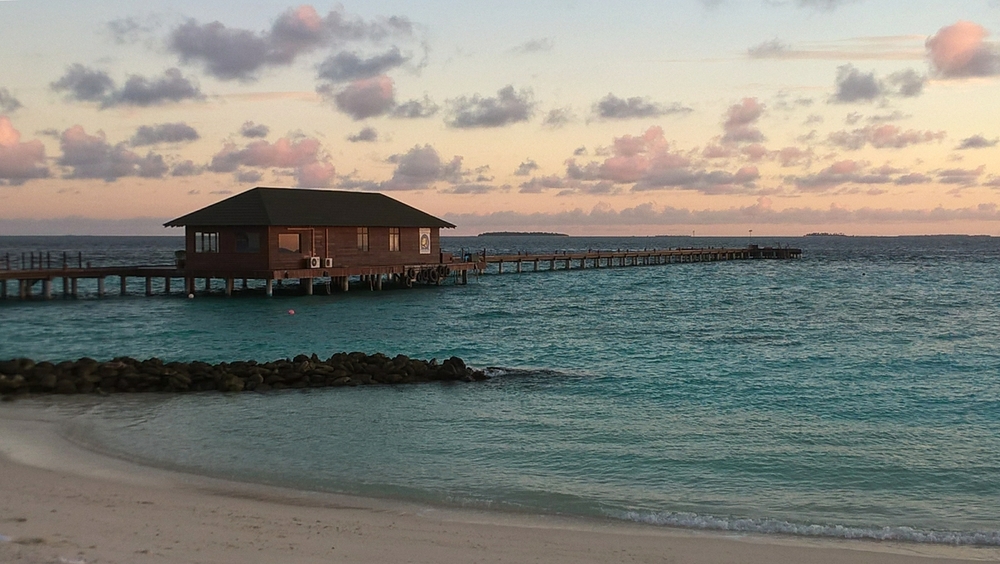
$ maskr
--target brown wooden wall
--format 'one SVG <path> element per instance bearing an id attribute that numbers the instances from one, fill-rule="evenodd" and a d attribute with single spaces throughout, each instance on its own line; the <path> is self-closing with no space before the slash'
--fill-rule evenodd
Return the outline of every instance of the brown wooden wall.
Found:
<path id="1" fill-rule="evenodd" d="M 186 269 L 202 271 L 209 270 L 222 272 L 240 270 L 268 270 L 268 255 L 267 232 L 265 227 L 186 227 Z M 195 232 L 219 232 L 219 253 L 195 253 Z M 260 251 L 256 253 L 236 253 L 236 236 L 237 232 L 258 233 L 260 244 Z"/>
<path id="2" fill-rule="evenodd" d="M 229 271 L 297 269 L 306 267 L 308 256 L 333 257 L 335 267 L 406 265 L 439 263 L 440 257 L 440 228 L 431 228 L 431 254 L 419 254 L 419 228 L 400 228 L 400 251 L 389 251 L 389 227 L 369 227 L 369 251 L 360 251 L 357 247 L 357 227 L 314 227 L 308 228 L 270 227 L 186 227 L 187 268 L 193 271 L 225 272 Z M 219 232 L 219 253 L 195 253 L 194 233 L 196 232 Z M 256 232 L 260 234 L 260 253 L 236 253 L 236 236 L 237 232 Z M 301 235 L 301 253 L 279 252 L 278 235 L 284 233 L 297 233 Z"/>

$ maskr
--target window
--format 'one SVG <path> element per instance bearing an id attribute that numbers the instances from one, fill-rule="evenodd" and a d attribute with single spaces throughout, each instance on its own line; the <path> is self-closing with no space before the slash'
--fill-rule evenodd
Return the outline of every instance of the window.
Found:
<path id="1" fill-rule="evenodd" d="M 301 253 L 301 235 L 298 233 L 280 233 L 278 236 L 278 245 L 280 253 Z"/>
<path id="2" fill-rule="evenodd" d="M 389 251 L 400 251 L 400 232 L 399 228 L 389 228 Z"/>
<path id="3" fill-rule="evenodd" d="M 195 232 L 194 236 L 195 250 L 196 253 L 218 253 L 219 251 L 218 240 L 219 242 L 219 236 L 218 232 Z"/>
<path id="4" fill-rule="evenodd" d="M 260 234 L 255 232 L 237 232 L 235 235 L 235 251 L 238 253 L 260 253 Z"/>
<path id="5" fill-rule="evenodd" d="M 357 230 L 357 249 L 360 251 L 369 251 L 369 229 L 366 227 L 358 227 Z"/>

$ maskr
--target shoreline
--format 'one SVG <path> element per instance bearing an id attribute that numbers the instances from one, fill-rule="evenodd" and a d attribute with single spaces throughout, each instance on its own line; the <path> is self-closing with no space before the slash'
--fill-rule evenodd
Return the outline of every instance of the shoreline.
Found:
<path id="1" fill-rule="evenodd" d="M 20 404 L 0 405 L 0 533 L 0 561 L 22 564 L 49 562 L 200 562 L 241 563 L 249 561 L 298 562 L 587 562 L 819 562 L 835 563 L 884 562 L 963 562 L 1000 560 L 1000 548 L 938 545 L 698 531 L 620 521 L 449 508 L 384 499 L 312 492 L 199 476 L 145 466 L 92 451 L 64 437 L 60 417 L 47 413 L 45 407 Z"/>

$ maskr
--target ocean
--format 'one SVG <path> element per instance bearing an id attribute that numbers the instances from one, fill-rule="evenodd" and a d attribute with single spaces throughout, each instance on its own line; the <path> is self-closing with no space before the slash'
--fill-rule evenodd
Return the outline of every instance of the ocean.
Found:
<path id="1" fill-rule="evenodd" d="M 0 301 L 0 359 L 23 356 L 51 360 L 126 356 L 188 361 L 270 360 L 304 354 L 362 351 L 440 360 L 455 355 L 494 376 L 489 382 L 315 389 L 261 393 L 42 397 L 26 400 L 61 417 L 73 438 L 106 452 L 160 467 L 237 480 L 451 506 L 616 519 L 695 529 L 1000 546 L 1000 238 L 935 236 L 754 238 L 753 243 L 802 247 L 802 260 L 717 262 L 469 277 L 470 284 L 309 296 L 144 296 L 139 280 L 125 297 L 110 280 L 106 299 L 84 283 L 78 300 Z M 94 265 L 171 263 L 180 237 L 0 237 L 0 258 L 25 252 L 80 253 Z M 508 252 L 747 245 L 749 238 L 615 237 L 443 237 L 443 250 Z"/>

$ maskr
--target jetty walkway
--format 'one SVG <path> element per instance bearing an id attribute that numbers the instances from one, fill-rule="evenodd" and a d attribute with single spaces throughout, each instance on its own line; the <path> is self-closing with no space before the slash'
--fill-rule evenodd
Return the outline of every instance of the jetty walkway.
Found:
<path id="1" fill-rule="evenodd" d="M 55 294 L 55 280 L 61 280 L 63 298 L 79 297 L 79 280 L 96 280 L 98 298 L 106 295 L 106 279 L 117 280 L 121 296 L 128 293 L 128 280 L 137 278 L 144 281 L 144 294 L 154 295 L 154 279 L 162 279 L 162 285 L 157 285 L 163 294 L 172 294 L 172 280 L 180 280 L 185 295 L 196 293 L 196 280 L 202 280 L 205 293 L 213 292 L 213 280 L 224 280 L 224 293 L 231 296 L 236 289 L 236 280 L 242 280 L 242 291 L 249 290 L 248 280 L 264 280 L 266 295 L 272 296 L 275 281 L 280 287 L 286 281 L 297 281 L 304 294 L 314 294 L 315 280 L 326 293 L 349 290 L 351 283 L 373 290 L 381 290 L 386 284 L 410 288 L 414 283 L 438 285 L 452 276 L 456 284 L 467 284 L 469 271 L 478 274 L 503 273 L 506 264 L 510 272 L 527 272 L 631 267 L 683 263 L 695 263 L 740 260 L 771 259 L 783 260 L 801 258 L 802 252 L 799 248 L 749 246 L 742 248 L 691 248 L 605 251 L 598 250 L 513 254 L 490 254 L 486 251 L 455 256 L 443 252 L 440 263 L 407 266 L 314 268 L 274 271 L 252 271 L 233 273 L 190 272 L 177 265 L 92 266 L 77 255 L 76 265 L 71 265 L 64 255 L 60 264 L 39 260 L 22 261 L 21 268 L 12 268 L 12 260 L 0 261 L 0 299 L 40 297 L 51 300 Z M 7 286 L 16 281 L 16 293 Z"/>

